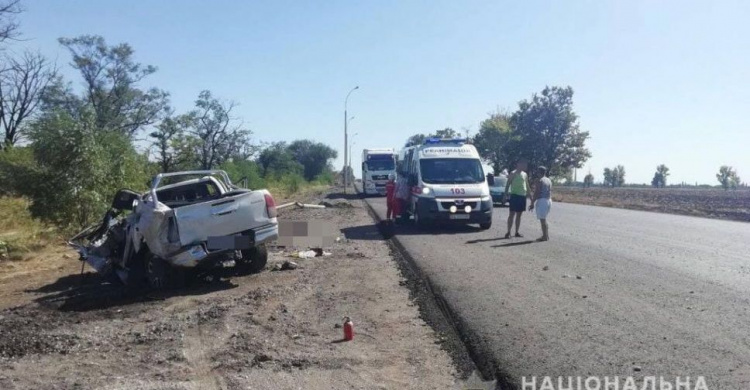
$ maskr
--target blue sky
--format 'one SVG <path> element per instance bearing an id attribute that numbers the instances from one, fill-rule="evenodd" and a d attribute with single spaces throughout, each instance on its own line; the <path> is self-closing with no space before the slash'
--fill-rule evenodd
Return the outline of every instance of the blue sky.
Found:
<path id="1" fill-rule="evenodd" d="M 137 61 L 160 68 L 143 86 L 155 86 L 170 91 L 174 108 L 187 112 L 201 89 L 210 89 L 216 96 L 240 103 L 237 111 L 260 142 L 312 138 L 337 148 L 343 160 L 343 99 L 352 86 L 361 86 L 349 99 L 350 130 L 355 135 L 353 166 L 358 167 L 362 147 L 400 147 L 410 134 L 448 127 L 476 132 L 479 122 L 496 109 L 513 111 L 519 102 L 548 85 L 571 85 L 576 93 L 574 99 L 582 128 L 592 133 L 588 144 L 593 154 L 583 171 L 591 170 L 599 182 L 604 166 L 625 165 L 628 182 L 650 182 L 655 166 L 663 162 L 671 168 L 670 182 L 713 183 L 720 164 L 735 165 L 741 177 L 750 178 L 750 132 L 748 118 L 750 111 L 750 2 L 738 1 L 440 1 L 182 1 L 24 0 L 25 13 L 19 18 L 26 41 L 13 44 L 12 50 L 35 49 L 56 60 L 76 86 L 81 80 L 68 68 L 69 54 L 57 44 L 56 38 L 90 34 L 103 35 L 109 43 L 127 42 L 135 48 Z"/>

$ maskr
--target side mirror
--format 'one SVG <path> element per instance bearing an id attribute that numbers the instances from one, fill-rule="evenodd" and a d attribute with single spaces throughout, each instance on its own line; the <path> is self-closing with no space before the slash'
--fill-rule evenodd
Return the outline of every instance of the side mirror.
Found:
<path id="1" fill-rule="evenodd" d="M 409 178 L 408 182 L 409 186 L 416 186 L 418 183 L 417 177 L 415 174 L 411 174 L 410 176 L 409 174 Z"/>
<path id="2" fill-rule="evenodd" d="M 362 162 L 362 169 L 363 171 L 366 170 L 365 166 L 365 162 Z"/>
<path id="3" fill-rule="evenodd" d="M 494 175 L 487 175 L 487 182 L 489 186 L 494 186 L 495 184 Z"/>
<path id="4" fill-rule="evenodd" d="M 137 193 L 126 189 L 122 189 L 117 192 L 112 203 L 112 208 L 118 210 L 125 210 L 132 211 L 136 200 L 140 200 L 140 195 Z"/>

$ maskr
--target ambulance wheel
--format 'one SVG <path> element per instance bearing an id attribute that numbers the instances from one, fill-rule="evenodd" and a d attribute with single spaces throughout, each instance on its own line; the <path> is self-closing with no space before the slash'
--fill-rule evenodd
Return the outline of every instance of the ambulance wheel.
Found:
<path id="1" fill-rule="evenodd" d="M 422 228 L 426 227 L 426 221 L 421 216 L 419 211 L 417 209 L 414 214 L 414 222 L 415 226 Z"/>
<path id="2" fill-rule="evenodd" d="M 480 228 L 483 230 L 487 230 L 491 228 L 492 224 L 491 220 L 490 222 L 482 223 L 479 224 Z"/>

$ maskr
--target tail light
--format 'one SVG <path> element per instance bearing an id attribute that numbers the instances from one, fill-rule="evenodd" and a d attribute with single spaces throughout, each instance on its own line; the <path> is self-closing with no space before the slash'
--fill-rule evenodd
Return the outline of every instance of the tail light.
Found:
<path id="1" fill-rule="evenodd" d="M 270 194 L 266 194 L 264 195 L 267 212 L 269 218 L 276 218 L 277 216 L 277 212 L 275 202 L 273 198 Z"/>

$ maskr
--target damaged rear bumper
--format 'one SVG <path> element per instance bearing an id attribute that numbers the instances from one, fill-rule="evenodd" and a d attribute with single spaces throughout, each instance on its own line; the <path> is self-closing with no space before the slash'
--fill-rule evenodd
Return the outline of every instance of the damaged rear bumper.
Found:
<path id="1" fill-rule="evenodd" d="M 189 268 L 198 267 L 202 263 L 223 255 L 239 250 L 246 249 L 273 241 L 278 238 L 278 225 L 274 224 L 269 224 L 237 235 L 220 237 L 209 237 L 209 240 L 186 247 L 166 258 L 167 262 L 176 267 L 182 267 Z M 210 247 L 208 242 L 221 243 L 219 247 Z"/>

